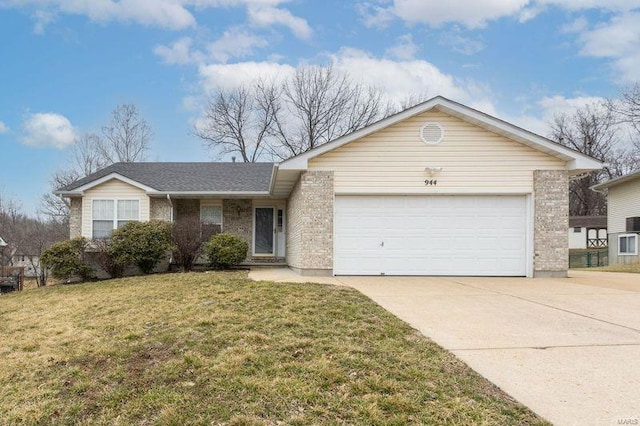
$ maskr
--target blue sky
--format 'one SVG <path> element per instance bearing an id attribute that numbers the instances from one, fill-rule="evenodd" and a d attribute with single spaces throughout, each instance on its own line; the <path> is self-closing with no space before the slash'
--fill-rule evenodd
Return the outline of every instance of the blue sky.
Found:
<path id="1" fill-rule="evenodd" d="M 118 104 L 134 103 L 154 131 L 149 159 L 159 161 L 205 161 L 213 157 L 190 132 L 200 115 L 208 92 L 218 87 L 232 87 L 257 76 L 286 77 L 296 65 L 333 62 L 337 70 L 349 72 L 352 79 L 379 86 L 395 102 L 412 94 L 443 95 L 543 134 L 553 114 L 569 111 L 600 98 L 616 96 L 623 87 L 640 79 L 640 0 L 402 0 L 337 1 L 299 0 L 0 0 L 0 193 L 20 200 L 27 211 L 35 214 L 40 196 L 48 190 L 48 178 L 54 171 L 68 167 L 70 146 L 75 138 L 85 132 L 98 131 Z"/>

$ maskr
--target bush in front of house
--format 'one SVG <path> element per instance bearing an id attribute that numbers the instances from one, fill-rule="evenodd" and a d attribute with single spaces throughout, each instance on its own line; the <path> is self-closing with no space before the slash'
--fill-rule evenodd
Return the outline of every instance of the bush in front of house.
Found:
<path id="1" fill-rule="evenodd" d="M 122 259 L 118 258 L 112 249 L 111 238 L 107 239 L 95 239 L 91 241 L 91 257 L 110 278 L 120 278 L 124 275 L 126 264 L 122 263 Z"/>
<path id="2" fill-rule="evenodd" d="M 187 216 L 176 221 L 172 224 L 171 235 L 173 246 L 173 259 L 175 263 L 182 271 L 187 272 L 191 271 L 194 263 L 200 254 L 202 249 L 201 232 L 201 223 L 199 217 L 195 216 Z"/>
<path id="3" fill-rule="evenodd" d="M 150 274 L 161 260 L 166 257 L 168 251 L 172 249 L 171 238 L 171 224 L 166 222 L 154 221 L 148 222 L 131 222 L 124 225 L 115 230 L 111 237 L 111 241 L 110 252 L 115 262 L 120 265 L 128 265 L 132 264 L 137 266 L 143 274 Z"/>
<path id="4" fill-rule="evenodd" d="M 226 233 L 221 233 L 213 236 L 205 246 L 205 252 L 209 260 L 210 266 L 219 269 L 225 269 L 239 264 L 244 261 L 247 255 L 248 248 L 248 243 L 240 237 Z"/>
<path id="5" fill-rule="evenodd" d="M 94 277 L 94 270 L 85 262 L 85 251 L 87 242 L 85 238 L 80 237 L 69 240 L 60 242 L 51 246 L 43 252 L 41 259 L 42 264 L 47 268 L 51 270 L 53 277 L 62 280 L 68 280 L 74 277 L 79 277 L 84 281 Z"/>

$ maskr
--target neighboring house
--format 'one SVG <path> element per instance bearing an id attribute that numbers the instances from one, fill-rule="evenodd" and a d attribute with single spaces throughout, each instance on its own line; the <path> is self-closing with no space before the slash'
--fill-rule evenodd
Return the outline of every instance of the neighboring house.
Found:
<path id="1" fill-rule="evenodd" d="M 250 243 L 247 262 L 284 262 L 302 275 L 419 275 L 566 276 L 568 265 L 568 176 L 602 168 L 599 161 L 476 110 L 441 97 L 437 97 L 281 163 L 117 163 L 55 192 L 71 199 L 71 236 L 103 237 L 126 221 L 157 219 L 171 221 L 190 214 L 200 216 L 203 222 L 219 225 L 223 231 L 239 235 Z"/>
<path id="2" fill-rule="evenodd" d="M 11 260 L 12 266 L 20 267 L 24 267 L 24 277 L 37 277 L 40 264 L 40 260 L 39 256 L 31 256 L 17 252 L 12 255 Z"/>
<path id="3" fill-rule="evenodd" d="M 569 219 L 569 228 L 568 232 L 569 242 L 569 249 L 598 249 L 607 248 L 607 216 L 571 216 Z"/>
<path id="4" fill-rule="evenodd" d="M 609 259 L 609 264 L 627 264 L 640 262 L 639 246 L 640 232 L 640 169 L 634 172 L 608 181 L 593 187 L 594 190 L 601 191 L 606 190 L 607 194 Z"/>

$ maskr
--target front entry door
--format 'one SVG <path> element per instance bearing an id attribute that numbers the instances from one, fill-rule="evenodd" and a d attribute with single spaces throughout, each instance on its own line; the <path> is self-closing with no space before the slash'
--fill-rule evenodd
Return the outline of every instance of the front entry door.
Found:
<path id="1" fill-rule="evenodd" d="M 274 208 L 270 207 L 256 207 L 254 210 L 254 255 L 274 255 L 274 237 L 275 233 L 274 220 Z"/>

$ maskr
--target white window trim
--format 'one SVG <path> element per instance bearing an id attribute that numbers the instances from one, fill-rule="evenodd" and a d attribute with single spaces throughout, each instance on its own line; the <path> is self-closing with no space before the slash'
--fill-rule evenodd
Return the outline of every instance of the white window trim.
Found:
<path id="1" fill-rule="evenodd" d="M 621 256 L 637 256 L 638 254 L 638 239 L 640 238 L 640 234 L 630 233 L 628 234 L 624 234 L 618 235 L 618 255 Z M 635 241 L 633 253 L 629 252 L 624 253 L 620 251 L 620 239 L 624 237 L 634 237 L 634 243 Z"/>
<path id="2" fill-rule="evenodd" d="M 91 198 L 91 204 L 90 211 L 91 217 L 90 224 L 91 222 L 90 231 L 90 238 L 93 239 L 93 227 L 94 223 L 93 210 L 93 201 L 114 201 L 114 213 L 113 226 L 112 231 L 117 229 L 118 216 L 117 213 L 117 207 L 118 201 L 138 201 L 138 217 L 134 220 L 140 222 L 141 220 L 141 213 L 142 203 L 140 197 L 120 197 L 116 198 L 102 197 Z"/>
<path id="3" fill-rule="evenodd" d="M 222 203 L 218 201 L 213 201 L 213 202 L 206 200 L 202 200 L 201 198 L 200 202 L 200 206 L 199 219 L 201 224 L 203 223 L 202 220 L 202 207 L 206 206 L 209 207 L 211 206 L 220 208 L 221 215 L 220 216 L 220 222 L 219 224 L 222 232 L 224 232 L 224 212 L 223 205 Z"/>

